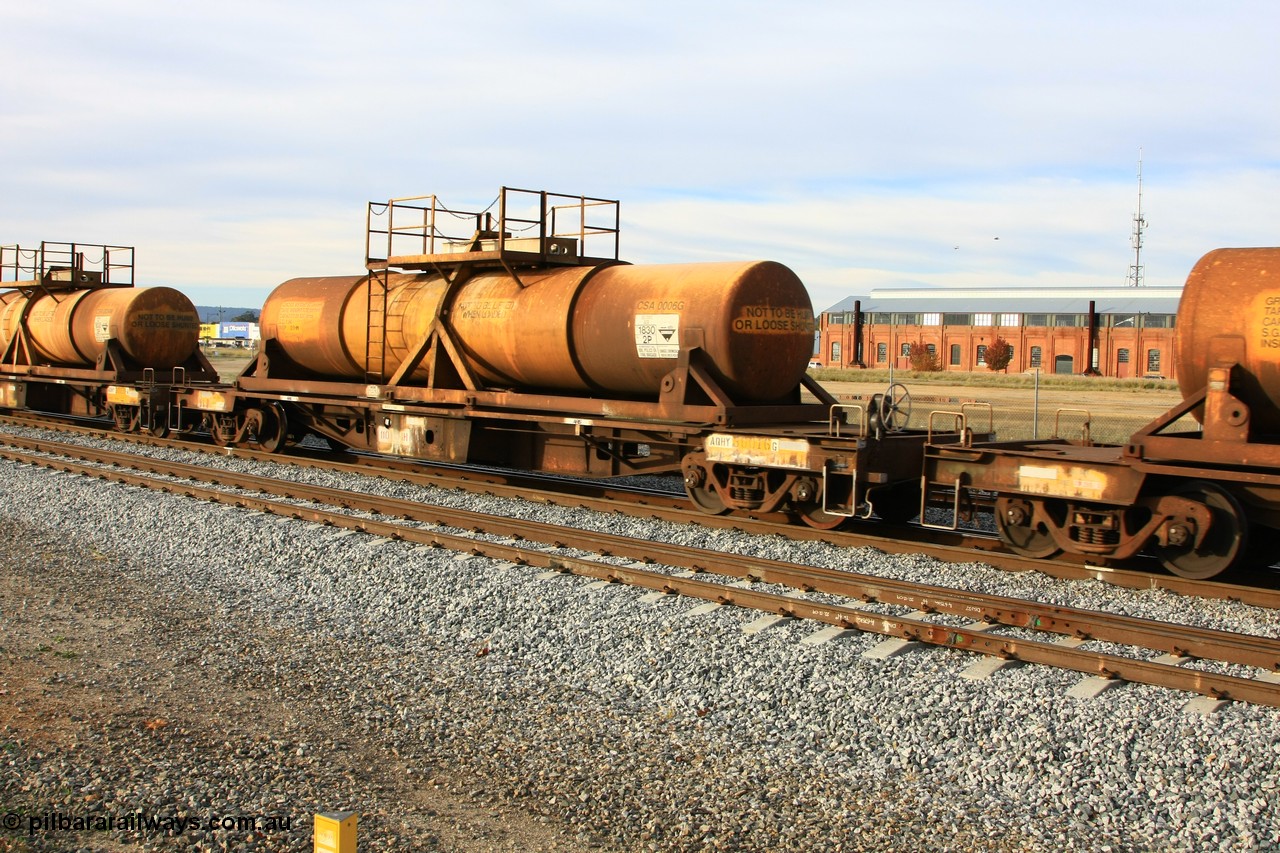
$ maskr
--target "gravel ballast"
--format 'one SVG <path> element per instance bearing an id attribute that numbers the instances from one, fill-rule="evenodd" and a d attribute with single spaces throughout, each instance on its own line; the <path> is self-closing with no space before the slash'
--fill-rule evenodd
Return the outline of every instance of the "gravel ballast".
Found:
<path id="1" fill-rule="evenodd" d="M 1273 807 L 1280 767 L 1280 710 L 1233 703 L 1206 717 L 1183 710 L 1191 695 L 1126 683 L 1089 700 L 1065 695 L 1082 676 L 1038 666 L 1011 667 L 979 682 L 958 677 L 976 658 L 955 650 L 923 649 L 878 662 L 861 657 L 883 638 L 857 634 L 817 647 L 799 642 L 822 626 L 792 621 L 752 636 L 740 630 L 759 615 L 729 607 L 694 616 L 692 600 L 640 601 L 644 592 L 564 576 L 541 580 L 529 569 L 4 462 L 0 498 L 5 514 L 2 685 L 7 694 L 0 755 L 6 810 L 22 814 L 146 814 L 172 820 L 237 815 L 289 817 L 290 828 L 151 830 L 5 832 L 17 850 L 114 849 L 304 849 L 314 811 L 359 811 L 361 850 L 455 849 L 782 850 L 1266 850 L 1280 847 L 1280 819 Z M 612 516 L 367 480 L 362 487 L 637 535 L 873 573 L 1276 636 L 1276 613 L 1231 602 L 1208 602 L 936 561 Z M 345 483 L 356 479 L 293 469 L 293 478 Z M 201 457 L 203 465 L 248 466 L 230 457 Z"/>

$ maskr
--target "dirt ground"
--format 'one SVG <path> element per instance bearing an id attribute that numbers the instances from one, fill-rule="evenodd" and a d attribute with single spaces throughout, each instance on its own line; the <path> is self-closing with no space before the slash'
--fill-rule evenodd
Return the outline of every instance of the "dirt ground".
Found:
<path id="1" fill-rule="evenodd" d="M 1129 415 L 1142 414 L 1152 418 L 1182 401 L 1181 394 L 1176 390 L 1134 388 L 1117 390 L 1112 386 L 1089 387 L 1089 380 L 1082 378 L 1078 385 L 1069 388 L 1057 387 L 1002 387 L 967 385 L 960 382 L 952 384 L 930 383 L 914 383 L 909 376 L 898 381 L 908 390 L 914 403 L 929 404 L 945 401 L 963 402 L 972 401 L 988 402 L 995 406 L 1009 405 L 1030 408 L 1038 404 L 1042 413 L 1061 408 L 1084 408 L 1096 415 L 1124 414 Z M 886 392 L 887 384 L 882 382 L 832 381 L 824 380 L 820 383 L 840 400 L 860 394 L 864 399 L 873 394 Z"/>
<path id="2" fill-rule="evenodd" d="M 0 831 L 0 853 L 34 853 L 71 849 L 104 853 L 139 849 L 310 850 L 312 815 L 303 808 L 314 788 L 370 807 L 361 817 L 361 850 L 431 849 L 461 853 L 583 849 L 573 831 L 505 802 L 485 802 L 469 793 L 480 783 L 462 773 L 435 766 L 426 777 L 410 769 L 410 759 L 381 742 L 353 737 L 351 723 L 322 711 L 303 684 L 246 685 L 235 665 L 206 667 L 201 661 L 215 642 L 204 635 L 227 628 L 226 618 L 202 610 L 198 597 L 178 605 L 126 579 L 110 557 L 56 544 L 48 533 L 11 520 L 0 542 L 0 805 L 7 821 Z M 292 830 L 262 834 L 246 846 L 229 834 L 216 835 L 212 844 L 144 833 L 25 831 L 26 819 L 55 813 L 100 816 L 113 811 L 123 815 L 185 800 L 186 785 L 199 783 L 213 787 L 244 785 L 243 802 L 274 795 Z M 265 770 L 260 777 L 211 781 L 210 756 L 257 756 Z M 290 637 L 265 629 L 245 641 L 290 644 Z M 111 797 L 121 791 L 140 797 L 140 806 L 126 808 Z M 302 744 L 337 744 L 332 748 L 303 756 Z M 152 778 L 158 766 L 173 778 Z"/>

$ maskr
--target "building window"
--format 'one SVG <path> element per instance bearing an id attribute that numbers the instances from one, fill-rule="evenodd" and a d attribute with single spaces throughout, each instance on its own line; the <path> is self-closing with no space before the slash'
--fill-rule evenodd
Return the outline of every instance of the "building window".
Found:
<path id="1" fill-rule="evenodd" d="M 936 326 L 941 324 L 942 320 L 942 313 L 925 313 L 923 316 L 922 325 L 931 326 Z"/>
<path id="2" fill-rule="evenodd" d="M 1088 323 L 1081 323 L 1081 315 L 1071 314 L 1057 314 L 1053 316 L 1053 325 L 1056 327 L 1075 327 L 1085 325 Z"/>
<path id="3" fill-rule="evenodd" d="M 1161 370 L 1161 350 L 1147 350 L 1147 374 L 1159 375 Z"/>
<path id="4" fill-rule="evenodd" d="M 976 326 L 988 327 L 993 325 L 993 314 L 989 313 L 977 313 L 973 315 L 973 325 Z"/>
<path id="5" fill-rule="evenodd" d="M 909 356 L 910 352 L 910 343 L 902 343 L 901 346 L 901 350 L 900 355 L 904 357 Z"/>
<path id="6" fill-rule="evenodd" d="M 830 349 L 830 366 L 837 366 L 841 364 L 841 343 L 837 341 L 832 341 Z"/>
<path id="7" fill-rule="evenodd" d="M 879 364 L 887 361 L 887 344 L 883 343 L 877 343 L 877 355 L 876 360 Z"/>
<path id="8" fill-rule="evenodd" d="M 977 357 L 976 362 L 977 366 L 986 366 L 985 356 L 987 349 L 986 345 L 979 345 L 977 348 Z"/>
<path id="9" fill-rule="evenodd" d="M 1117 360 L 1119 364 L 1128 364 L 1130 360 L 1130 351 L 1126 348 L 1120 348 L 1117 352 Z"/>
<path id="10" fill-rule="evenodd" d="M 1174 315 L 1156 314 L 1147 314 L 1142 316 L 1143 328 L 1173 328 Z"/>
<path id="11" fill-rule="evenodd" d="M 1020 325 L 1020 314 L 1014 313 L 1005 313 L 1000 315 L 1000 326 L 1005 327 L 1016 327 Z"/>
<path id="12" fill-rule="evenodd" d="M 943 315 L 943 324 L 949 326 L 967 326 L 972 325 L 971 319 L 972 315 L 965 313 L 947 313 Z"/>
<path id="13" fill-rule="evenodd" d="M 920 315 L 915 313 L 900 313 L 894 315 L 896 318 L 897 325 L 920 325 Z"/>
<path id="14" fill-rule="evenodd" d="M 1043 327 L 1048 326 L 1048 314 L 1027 314 L 1025 317 L 1025 325 L 1031 327 Z"/>
<path id="15" fill-rule="evenodd" d="M 926 345 L 926 349 L 928 353 L 930 360 L 936 362 L 937 353 L 937 349 L 935 344 L 930 343 Z"/>
<path id="16" fill-rule="evenodd" d="M 961 357 L 962 349 L 960 344 L 952 344 L 950 347 L 950 364 L 953 366 L 957 366 L 961 364 Z"/>
<path id="17" fill-rule="evenodd" d="M 1030 350 L 1030 367 L 1040 367 L 1042 362 L 1042 348 L 1039 346 L 1032 346 Z"/>

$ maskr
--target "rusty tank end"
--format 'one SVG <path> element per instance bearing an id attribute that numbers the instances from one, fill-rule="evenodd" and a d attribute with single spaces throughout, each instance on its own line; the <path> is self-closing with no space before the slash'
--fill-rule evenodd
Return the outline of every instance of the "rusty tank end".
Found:
<path id="1" fill-rule="evenodd" d="M 1175 346 L 1179 385 L 1185 398 L 1206 387 L 1210 367 L 1225 363 L 1238 362 L 1248 376 L 1232 379 L 1232 391 L 1250 406 L 1253 429 L 1271 433 L 1280 432 L 1280 248 L 1228 248 L 1211 251 L 1197 262 L 1185 285 L 1178 311 Z"/>
<path id="2" fill-rule="evenodd" d="M 808 294 L 799 278 L 785 265 L 768 261 L 647 266 L 611 266 L 598 271 L 579 298 L 573 320 L 575 348 L 585 375 L 601 389 L 636 392 L 656 392 L 664 375 L 674 368 L 681 344 L 698 343 L 710 357 L 717 381 L 736 398 L 761 401 L 776 400 L 795 388 L 803 377 L 812 353 L 814 317 Z"/>
<path id="3" fill-rule="evenodd" d="M 742 400 L 777 400 L 793 390 L 803 376 L 812 348 L 813 312 L 806 290 L 794 273 L 780 263 L 748 262 L 647 266 L 616 264 L 563 267 L 521 272 L 519 281 L 502 271 L 478 272 L 455 289 L 445 322 L 472 370 L 491 386 L 637 396 L 658 396 L 663 376 L 675 368 L 682 346 L 700 345 L 710 357 L 715 377 L 729 393 Z M 268 297 L 262 313 L 263 338 L 275 338 L 290 360 L 317 374 L 339 378 L 363 377 L 368 335 L 368 276 L 287 280 Z M 434 273 L 389 275 L 385 335 L 388 364 L 379 372 L 389 376 L 412 348 L 428 334 L 447 291 L 443 279 Z"/>
<path id="4" fill-rule="evenodd" d="M 75 367 L 95 365 L 109 339 L 116 339 L 125 353 L 142 367 L 168 369 L 183 363 L 197 350 L 199 334 L 199 318 L 195 307 L 183 293 L 167 287 L 141 288 L 116 287 L 33 294 L 30 298 L 21 291 L 0 292 L 0 349 L 7 348 L 18 334 L 25 310 L 26 340 L 33 361 Z"/>

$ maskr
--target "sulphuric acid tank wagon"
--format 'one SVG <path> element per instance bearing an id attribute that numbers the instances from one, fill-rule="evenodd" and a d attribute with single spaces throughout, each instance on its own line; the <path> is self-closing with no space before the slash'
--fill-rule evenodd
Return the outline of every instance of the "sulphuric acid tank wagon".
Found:
<path id="1" fill-rule="evenodd" d="M 648 265 L 610 264 L 532 269 L 514 276 L 501 269 L 478 272 L 454 286 L 438 272 L 392 273 L 386 277 L 386 311 L 370 311 L 370 288 L 378 286 L 372 276 L 297 278 L 278 286 L 264 304 L 261 321 L 264 339 L 273 339 L 290 361 L 321 377 L 354 378 L 371 373 L 389 375 L 437 323 L 448 328 L 470 370 L 490 387 L 553 390 L 564 393 L 643 398 L 657 396 L 685 346 L 698 346 L 706 354 L 715 380 L 737 400 L 766 401 L 780 398 L 798 387 L 812 352 L 813 313 L 808 294 L 798 277 L 786 266 L 772 261 Z M 386 342 L 377 364 L 367 365 L 370 339 Z M 426 367 L 419 367 L 409 381 L 426 379 Z"/>
<path id="2" fill-rule="evenodd" d="M 364 275 L 291 279 L 277 286 L 262 306 L 260 353 L 236 378 L 234 395 L 183 403 L 206 411 L 216 441 L 274 445 L 309 432 L 341 446 L 400 456 L 590 476 L 680 472 L 683 459 L 701 444 L 707 430 L 786 424 L 786 429 L 824 429 L 834 400 L 806 373 L 813 346 L 814 317 L 807 290 L 793 271 L 778 262 L 753 260 L 708 263 L 633 265 L 619 259 L 617 201 L 502 187 L 496 200 L 480 212 L 463 213 L 430 196 L 369 203 Z"/>
<path id="3" fill-rule="evenodd" d="M 165 369 L 184 363 L 197 350 L 199 330 L 198 312 L 187 296 L 169 287 L 137 288 L 114 287 L 56 292 L 12 290 L 0 293 L 0 348 L 8 351 L 21 335 L 29 361 L 71 367 L 87 367 L 95 365 L 109 340 L 116 339 L 124 353 L 142 367 Z"/>

